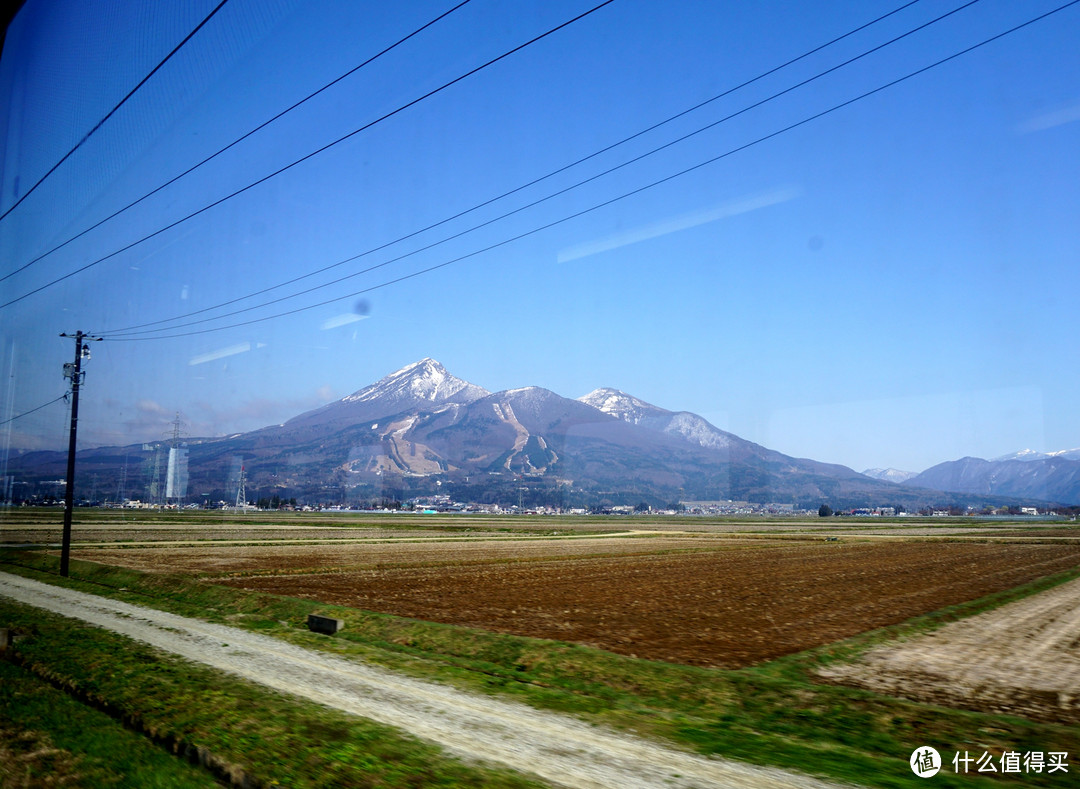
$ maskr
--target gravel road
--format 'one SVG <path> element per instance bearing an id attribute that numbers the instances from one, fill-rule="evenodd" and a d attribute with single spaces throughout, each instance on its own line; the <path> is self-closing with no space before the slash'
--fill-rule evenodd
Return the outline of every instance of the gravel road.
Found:
<path id="1" fill-rule="evenodd" d="M 168 652 L 325 705 L 400 728 L 459 757 L 503 764 L 561 786 L 630 789 L 634 787 L 738 787 L 742 789 L 767 789 L 825 787 L 832 784 L 784 771 L 704 758 L 589 725 L 574 719 L 398 675 L 385 669 L 308 650 L 265 636 L 65 589 L 0 572 L 0 595 L 129 636 Z"/>

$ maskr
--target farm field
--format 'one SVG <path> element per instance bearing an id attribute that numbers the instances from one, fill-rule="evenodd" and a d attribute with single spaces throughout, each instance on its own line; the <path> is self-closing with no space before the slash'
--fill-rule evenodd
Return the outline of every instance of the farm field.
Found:
<path id="1" fill-rule="evenodd" d="M 1080 723 L 1080 596 L 1080 581 L 1075 581 L 949 625 L 910 640 L 875 647 L 856 662 L 821 668 L 818 675 L 833 681 L 865 688 L 881 693 L 938 704 L 1021 714 L 1043 720 Z"/>
<path id="2" fill-rule="evenodd" d="M 548 559 L 579 559 L 587 557 L 632 554 L 655 554 L 673 551 L 716 550 L 736 545 L 758 544 L 751 540 L 689 535 L 678 536 L 647 533 L 619 533 L 608 536 L 589 536 L 554 538 L 491 536 L 409 536 L 338 539 L 310 544 L 287 543 L 227 545 L 220 544 L 114 548 L 107 546 L 79 548 L 75 555 L 88 560 L 151 571 L 176 571 L 233 575 L 278 575 L 339 572 L 360 569 L 380 570 L 405 567 L 454 566 L 527 562 Z"/>
<path id="3" fill-rule="evenodd" d="M 940 539 L 1031 538 L 1080 541 L 1080 527 L 1073 521 L 1050 522 L 976 521 L 970 518 L 808 518 L 707 518 L 692 516 L 644 516 L 622 517 L 599 516 L 425 515 L 413 513 L 300 513 L 196 511 L 110 510 L 76 510 L 73 543 L 93 546 L 103 543 L 213 542 L 334 541 L 411 538 L 567 536 L 637 532 L 725 536 L 850 536 L 903 538 L 928 537 Z M 0 546 L 22 543 L 58 543 L 61 537 L 63 511 L 57 508 L 17 508 L 0 511 Z"/>
<path id="4" fill-rule="evenodd" d="M 96 545 L 84 531 L 72 555 L 76 558 L 149 572 L 181 572 L 223 585 L 419 619 L 583 644 L 630 656 L 708 667 L 737 668 L 808 649 L 999 591 L 1080 565 L 1080 543 L 1076 530 L 1065 527 L 963 529 L 964 533 L 922 524 L 849 524 L 834 540 L 784 524 L 751 523 L 757 531 L 733 531 L 728 523 L 705 523 L 697 529 L 652 529 L 652 523 L 631 522 L 635 531 L 613 528 L 613 520 L 600 521 L 609 531 L 551 520 L 516 519 L 533 529 L 460 527 L 454 518 L 395 529 L 383 520 L 368 527 L 295 529 L 266 523 L 263 540 L 255 523 L 213 530 L 212 539 L 190 540 L 198 530 L 155 532 L 156 541 L 131 528 L 100 528 Z M 892 529 L 930 533 L 896 534 Z"/>
<path id="5" fill-rule="evenodd" d="M 919 543 L 800 543 L 779 545 L 737 543 L 693 552 L 537 560 L 534 544 L 522 545 L 511 561 L 461 564 L 443 559 L 439 565 L 302 573 L 294 562 L 280 573 L 219 580 L 233 586 L 410 617 L 510 633 L 575 642 L 633 656 L 695 665 L 734 668 L 797 652 L 1004 589 L 1080 564 L 1080 546 L 949 544 L 940 548 Z M 438 561 L 435 546 L 423 561 Z"/>
<path id="6" fill-rule="evenodd" d="M 1062 583 L 1080 570 L 1080 533 L 1072 523 L 903 522 L 840 520 L 831 523 L 629 518 L 476 518 L 409 516 L 279 517 L 269 513 L 228 520 L 219 515 L 151 513 L 117 523 L 96 513 L 74 527 L 73 587 L 250 631 L 475 692 L 511 698 L 708 754 L 803 771 L 859 785 L 921 785 L 906 763 L 913 747 L 925 743 L 949 753 L 977 744 L 995 754 L 1020 750 L 1069 751 L 1073 771 L 1077 720 L 1075 644 L 1080 635 L 1080 581 Z M 0 544 L 38 546 L 3 551 L 4 571 L 56 583 L 58 523 L 0 517 Z M 88 684 L 116 675 L 104 635 L 99 659 L 62 662 L 53 645 L 66 638 L 82 656 L 91 634 L 56 626 L 23 648 L 46 669 Z M 123 705 L 146 715 L 175 708 L 153 699 L 160 670 L 147 663 L 145 691 L 115 690 Z M 343 618 L 346 628 L 333 639 L 309 633 L 304 623 L 310 611 Z M 227 738 L 214 747 L 240 763 L 246 750 Z M 954 630 L 947 622 L 971 625 L 966 640 L 936 641 Z M 1012 625 L 992 617 L 1026 603 L 1040 605 L 1011 615 Z M 27 632 L 32 620 L 12 607 L 11 623 Z M 211 713 L 199 738 L 216 737 L 217 718 Z M 1074 777 L 1059 774 L 1031 784 L 1058 786 Z M 935 670 L 937 683 L 923 687 L 923 663 Z M 966 786 L 965 776 L 952 775 L 940 785 Z M 245 743 L 257 723 L 243 720 Z M 137 677 L 143 656 L 124 670 Z M 990 687 L 988 670 L 1003 680 Z"/>

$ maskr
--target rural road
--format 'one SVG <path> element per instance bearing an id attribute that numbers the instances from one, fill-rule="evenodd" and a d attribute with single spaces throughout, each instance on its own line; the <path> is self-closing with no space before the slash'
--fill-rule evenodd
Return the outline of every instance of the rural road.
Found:
<path id="1" fill-rule="evenodd" d="M 398 727 L 459 757 L 503 764 L 559 786 L 631 789 L 635 787 L 737 787 L 741 789 L 807 789 L 834 785 L 790 772 L 697 756 L 583 723 L 575 719 L 398 675 L 385 669 L 308 650 L 265 636 L 57 587 L 0 572 L 0 595 L 122 634 L 184 658 L 363 717 Z"/>

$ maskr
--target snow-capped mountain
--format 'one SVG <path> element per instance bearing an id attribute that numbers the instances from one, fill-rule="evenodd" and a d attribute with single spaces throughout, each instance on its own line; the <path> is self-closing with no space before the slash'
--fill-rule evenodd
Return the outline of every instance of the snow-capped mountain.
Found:
<path id="1" fill-rule="evenodd" d="M 862 474 L 871 478 L 896 483 L 902 483 L 918 475 L 918 472 L 904 471 L 892 468 L 873 468 L 862 471 Z"/>
<path id="2" fill-rule="evenodd" d="M 648 403 L 619 390 L 610 388 L 599 388 L 580 398 L 580 401 L 630 424 L 641 425 L 672 435 L 680 436 L 686 440 L 703 447 L 722 450 L 731 446 L 733 439 L 740 440 L 734 435 L 718 429 L 703 418 L 690 412 L 673 412 Z"/>
<path id="3" fill-rule="evenodd" d="M 614 389 L 600 389 L 576 401 L 537 386 L 492 393 L 452 376 L 437 361 L 426 359 L 401 369 L 341 400 L 292 419 L 284 424 L 230 439 L 230 451 L 245 456 L 250 480 L 272 469 L 278 484 L 284 480 L 307 487 L 330 480 L 339 490 L 382 491 L 389 481 L 416 491 L 439 482 L 470 490 L 474 500 L 509 492 L 515 499 L 523 479 L 553 495 L 573 495 L 594 500 L 649 497 L 661 501 L 730 499 L 756 501 L 866 501 L 884 496 L 900 501 L 921 496 L 864 477 L 845 467 L 792 458 L 719 430 L 700 416 L 687 412 L 671 412 Z"/>
<path id="4" fill-rule="evenodd" d="M 489 395 L 487 390 L 451 375 L 442 364 L 430 358 L 426 358 L 391 373 L 374 383 L 323 407 L 298 416 L 282 425 L 287 429 L 317 429 L 321 426 L 343 426 L 417 410 L 431 410 L 454 404 L 463 405 Z"/>
<path id="5" fill-rule="evenodd" d="M 617 389 L 607 388 L 598 388 L 577 400 L 631 424 L 638 424 L 645 418 L 667 412 Z"/>
<path id="6" fill-rule="evenodd" d="M 520 499 L 526 491 L 537 502 L 589 504 L 718 500 L 859 506 L 884 503 L 914 506 L 960 502 L 960 496 L 873 480 L 846 467 L 787 456 L 721 430 L 694 413 L 669 411 L 614 389 L 598 389 L 577 401 L 536 386 L 493 393 L 456 377 L 433 359 L 423 358 L 344 398 L 277 425 L 229 437 L 194 440 L 189 445 L 189 491 L 196 496 L 232 496 L 241 464 L 246 470 L 248 487 L 306 499 L 310 503 L 358 502 L 450 491 L 460 500 L 503 501 Z M 102 488 L 115 487 L 131 457 L 152 460 L 136 446 L 96 448 L 79 453 L 81 473 L 92 473 Z M 66 461 L 62 452 L 42 452 L 13 459 L 9 467 L 23 479 L 53 480 Z M 1080 462 L 1054 458 L 1044 462 L 1080 467 Z M 1035 469 L 1038 464 L 1011 461 L 1011 465 Z"/>
<path id="7" fill-rule="evenodd" d="M 1000 462 L 1012 460 L 1024 461 L 1025 462 L 1043 460 L 1051 458 L 1060 458 L 1072 460 L 1080 460 L 1080 448 L 1068 450 L 1062 450 L 1044 453 L 1029 449 L 1025 449 L 1009 454 L 994 458 L 990 462 Z"/>
<path id="8" fill-rule="evenodd" d="M 413 407 L 451 402 L 458 403 L 468 403 L 490 394 L 487 390 L 469 383 L 450 374 L 442 364 L 430 358 L 425 358 L 386 376 L 379 381 L 343 398 L 341 402 L 345 403 L 379 401 L 384 407 L 408 409 Z"/>
<path id="9" fill-rule="evenodd" d="M 1049 455 L 1030 449 L 1024 449 L 1016 452 L 991 459 L 990 462 L 1002 462 L 1011 460 L 1026 461 L 1032 461 L 1044 459 Z"/>

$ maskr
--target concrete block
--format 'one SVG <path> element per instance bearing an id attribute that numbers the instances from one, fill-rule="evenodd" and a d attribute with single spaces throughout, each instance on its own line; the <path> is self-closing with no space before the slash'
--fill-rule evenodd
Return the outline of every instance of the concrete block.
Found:
<path id="1" fill-rule="evenodd" d="M 344 628 L 344 620 L 313 614 L 309 614 L 307 618 L 307 627 L 313 632 L 331 635 Z"/>

